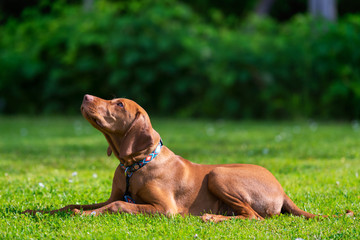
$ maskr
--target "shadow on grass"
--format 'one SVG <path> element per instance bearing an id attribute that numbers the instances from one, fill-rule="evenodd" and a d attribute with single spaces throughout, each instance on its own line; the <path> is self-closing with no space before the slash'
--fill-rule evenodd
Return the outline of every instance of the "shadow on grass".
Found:
<path id="1" fill-rule="evenodd" d="M 55 217 L 67 218 L 76 217 L 70 210 L 68 211 L 57 212 L 52 214 L 49 212 L 55 209 L 46 208 L 42 209 L 30 209 L 34 211 L 39 211 L 35 213 L 27 213 L 23 210 L 21 210 L 17 207 L 11 206 L 5 206 L 4 208 L 0 210 L 3 215 L 6 216 L 13 215 L 17 215 L 25 217 L 29 217 L 33 219 L 39 219 L 50 216 Z"/>

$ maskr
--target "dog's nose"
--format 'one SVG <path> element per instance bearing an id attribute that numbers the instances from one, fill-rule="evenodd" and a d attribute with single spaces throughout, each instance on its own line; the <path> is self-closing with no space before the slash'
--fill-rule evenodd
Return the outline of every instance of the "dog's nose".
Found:
<path id="1" fill-rule="evenodd" d="M 93 101 L 94 99 L 94 97 L 90 95 L 86 94 L 84 97 L 84 100 L 82 101 L 86 102 L 89 101 Z"/>

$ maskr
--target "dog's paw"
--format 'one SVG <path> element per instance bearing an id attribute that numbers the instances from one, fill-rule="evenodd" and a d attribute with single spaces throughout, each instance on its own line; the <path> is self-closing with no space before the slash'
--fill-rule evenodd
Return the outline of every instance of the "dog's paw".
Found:
<path id="1" fill-rule="evenodd" d="M 205 222 L 211 221 L 212 218 L 213 220 L 213 216 L 210 214 L 205 214 L 201 216 L 201 219 Z"/>
<path id="2" fill-rule="evenodd" d="M 71 210 L 73 213 L 72 215 L 88 216 L 96 216 L 100 214 L 95 211 L 96 210 L 90 211 L 85 211 L 77 209 L 73 209 Z"/>
<path id="3" fill-rule="evenodd" d="M 71 210 L 73 216 L 74 215 L 82 215 L 82 211 L 78 209 L 75 208 Z"/>
<path id="4" fill-rule="evenodd" d="M 27 209 L 28 210 L 26 210 L 20 213 L 23 214 L 36 215 L 36 213 L 42 213 L 42 211 L 39 211 Z"/>
<path id="5" fill-rule="evenodd" d="M 346 210 L 346 214 L 344 215 L 352 217 L 354 216 L 354 212 L 350 210 Z"/>
<path id="6" fill-rule="evenodd" d="M 26 213 L 31 214 L 33 210 L 28 209 L 20 213 L 23 214 L 28 214 Z"/>
<path id="7" fill-rule="evenodd" d="M 217 215 L 209 214 L 205 214 L 201 216 L 201 219 L 205 222 L 212 222 L 216 223 L 220 221 L 221 221 L 218 217 Z"/>
<path id="8" fill-rule="evenodd" d="M 209 214 L 205 214 L 201 216 L 201 219 L 205 222 L 210 222 L 217 223 L 222 222 L 227 220 L 231 220 L 237 218 L 241 218 L 239 217 L 232 217 L 220 215 Z"/>

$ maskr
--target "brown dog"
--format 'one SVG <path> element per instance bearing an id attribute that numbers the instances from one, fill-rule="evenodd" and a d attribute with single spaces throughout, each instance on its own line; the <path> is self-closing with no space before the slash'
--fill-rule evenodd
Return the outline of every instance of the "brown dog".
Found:
<path id="1" fill-rule="evenodd" d="M 85 95 L 81 108 L 82 115 L 97 129 L 103 133 L 109 144 L 108 155 L 113 154 L 121 161 L 114 174 L 111 196 L 106 202 L 90 205 L 70 205 L 52 212 L 71 210 L 76 214 L 91 215 L 122 212 L 129 213 L 163 214 L 168 215 L 179 214 L 184 215 L 189 214 L 201 216 L 204 221 L 212 221 L 217 222 L 232 218 L 253 219 L 260 219 L 282 213 L 287 213 L 312 219 L 315 215 L 304 211 L 298 208 L 284 192 L 280 184 L 268 170 L 260 166 L 245 164 L 217 165 L 202 165 L 193 163 L 176 155 L 166 147 L 162 145 L 159 134 L 153 129 L 148 115 L 143 108 L 131 100 L 123 99 L 104 100 L 95 96 Z M 24 212 L 34 213 L 35 211 L 28 210 Z"/>

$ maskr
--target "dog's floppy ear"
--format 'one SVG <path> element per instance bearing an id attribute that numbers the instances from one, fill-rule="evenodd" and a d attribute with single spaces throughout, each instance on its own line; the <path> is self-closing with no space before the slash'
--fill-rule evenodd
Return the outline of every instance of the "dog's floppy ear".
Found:
<path id="1" fill-rule="evenodd" d="M 107 155 L 110 157 L 112 153 L 112 150 L 110 146 L 108 146 L 107 151 Z"/>
<path id="2" fill-rule="evenodd" d="M 116 154 L 116 150 L 115 145 L 113 141 L 109 135 L 103 132 L 104 135 L 109 145 L 107 149 L 107 155 L 110 157 L 113 151 L 114 148 L 114 154 Z"/>
<path id="3" fill-rule="evenodd" d="M 154 144 L 155 142 L 160 140 L 160 136 L 152 127 L 149 119 L 147 115 L 139 112 L 137 112 L 134 122 L 132 124 L 122 140 L 119 151 L 119 157 L 122 158 L 132 155 L 146 149 Z"/>

